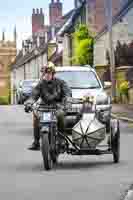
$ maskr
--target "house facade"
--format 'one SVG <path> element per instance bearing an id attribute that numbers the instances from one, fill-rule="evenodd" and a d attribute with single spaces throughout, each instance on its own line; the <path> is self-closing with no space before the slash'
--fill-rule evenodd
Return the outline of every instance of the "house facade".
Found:
<path id="1" fill-rule="evenodd" d="M 28 53 L 27 53 L 24 55 L 21 51 L 20 54 L 23 54 L 23 55 L 19 55 L 17 56 L 15 61 L 11 66 L 11 89 L 12 93 L 11 98 L 11 103 L 14 104 L 16 103 L 15 92 L 16 92 L 16 88 L 21 80 L 30 79 L 39 79 L 40 77 L 40 70 L 42 66 L 46 65 L 47 61 L 47 55 L 48 47 L 46 44 L 45 47 L 42 49 L 37 48 Z"/>
<path id="2" fill-rule="evenodd" d="M 119 13 L 115 17 L 113 20 L 113 25 L 112 29 L 113 35 L 113 46 L 115 51 L 116 49 L 119 42 L 122 46 L 124 44 L 128 46 L 129 45 L 133 42 L 133 22 L 132 24 L 133 18 L 133 1 L 129 0 L 127 3 Z M 94 50 L 94 65 L 97 66 L 106 66 L 108 63 L 107 56 L 107 52 L 109 49 L 109 33 L 107 27 L 104 27 L 103 31 L 102 31 L 97 35 Z M 127 65 L 130 63 L 124 63 L 123 64 Z"/>

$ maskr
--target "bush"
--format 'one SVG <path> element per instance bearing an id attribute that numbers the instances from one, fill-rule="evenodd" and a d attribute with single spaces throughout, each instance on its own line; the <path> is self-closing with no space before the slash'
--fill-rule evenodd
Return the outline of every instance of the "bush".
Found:
<path id="1" fill-rule="evenodd" d="M 81 65 L 85 65 L 89 64 L 89 65 L 93 66 L 93 52 L 94 42 L 94 38 L 86 25 L 80 24 L 75 31 L 73 35 L 74 43 L 74 54 L 71 60 L 72 60 L 72 64 Z"/>
<path id="2" fill-rule="evenodd" d="M 120 84 L 120 95 L 125 95 L 128 99 L 128 95 L 129 83 L 128 81 L 124 81 L 124 82 Z"/>
<path id="3" fill-rule="evenodd" d="M 9 97 L 7 96 L 0 96 L 0 105 L 8 105 L 9 103 Z"/>

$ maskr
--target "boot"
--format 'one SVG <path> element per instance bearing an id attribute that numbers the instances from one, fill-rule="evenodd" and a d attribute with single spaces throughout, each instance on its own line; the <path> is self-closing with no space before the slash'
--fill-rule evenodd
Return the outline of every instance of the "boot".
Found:
<path id="1" fill-rule="evenodd" d="M 28 148 L 29 150 L 38 151 L 40 150 L 40 143 L 35 141 L 34 141 L 30 147 Z"/>
<path id="2" fill-rule="evenodd" d="M 27 149 L 32 150 L 38 151 L 39 149 L 40 151 L 40 142 L 39 144 L 40 137 L 40 133 L 38 124 L 39 124 L 38 118 L 34 115 L 33 116 L 33 129 L 34 141 L 30 147 Z"/>

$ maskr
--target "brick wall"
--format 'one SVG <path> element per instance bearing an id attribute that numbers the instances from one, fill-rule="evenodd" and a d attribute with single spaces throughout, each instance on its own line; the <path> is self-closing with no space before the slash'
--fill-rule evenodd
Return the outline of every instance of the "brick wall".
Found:
<path id="1" fill-rule="evenodd" d="M 50 4 L 49 5 L 49 13 L 50 21 L 50 25 L 55 25 L 56 21 L 59 20 L 60 17 L 62 17 L 62 3 L 58 0 L 56 2 L 53 0 L 52 0 Z"/>
<path id="2" fill-rule="evenodd" d="M 42 8 L 40 10 L 38 9 L 34 10 L 36 9 L 33 9 L 32 18 L 32 33 L 33 35 L 40 30 L 44 28 L 44 14 Z"/>
<path id="3" fill-rule="evenodd" d="M 88 1 L 89 17 L 89 22 L 91 25 L 94 31 L 99 32 L 100 32 L 100 31 L 106 23 L 106 19 L 105 6 L 105 0 L 86 0 Z M 112 8 L 113 16 L 117 14 L 120 9 L 121 5 L 121 0 L 112 0 Z"/>

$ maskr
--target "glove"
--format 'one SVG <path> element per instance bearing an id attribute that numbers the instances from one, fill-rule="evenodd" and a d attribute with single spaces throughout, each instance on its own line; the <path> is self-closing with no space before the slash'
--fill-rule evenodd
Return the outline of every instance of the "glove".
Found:
<path id="1" fill-rule="evenodd" d="M 26 104 L 24 109 L 26 113 L 30 113 L 28 112 L 32 111 L 32 106 L 29 102 L 28 104 Z"/>
<path id="2" fill-rule="evenodd" d="M 64 105 L 58 103 L 57 105 L 56 103 L 57 109 L 64 110 Z"/>

